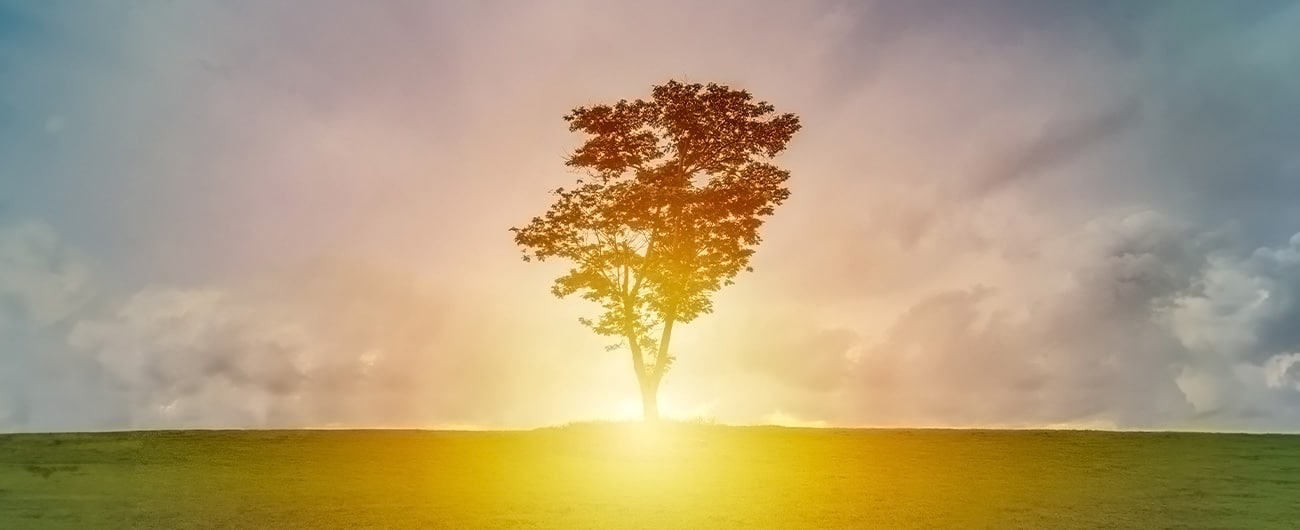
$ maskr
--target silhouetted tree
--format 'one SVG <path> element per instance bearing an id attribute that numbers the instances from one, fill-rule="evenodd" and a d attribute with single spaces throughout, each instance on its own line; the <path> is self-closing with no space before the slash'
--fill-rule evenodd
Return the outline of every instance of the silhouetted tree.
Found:
<path id="1" fill-rule="evenodd" d="M 770 163 L 801 127 L 795 114 L 777 114 L 770 103 L 754 100 L 749 92 L 714 83 L 706 85 L 670 81 L 652 88 L 652 98 L 577 108 L 564 117 L 571 131 L 586 133 L 586 140 L 565 162 L 585 174 L 573 187 L 552 190 L 555 200 L 548 211 L 524 227 L 511 229 L 525 261 L 564 258 L 574 267 L 556 280 L 551 291 L 560 298 L 575 294 L 599 304 L 603 310 L 596 319 L 579 319 L 598 334 L 622 339 L 608 350 L 628 346 L 641 392 L 644 418 L 658 419 L 657 394 L 661 379 L 675 358 L 668 349 L 675 323 L 687 323 L 712 310 L 711 294 L 728 285 L 741 270 L 751 271 L 748 262 L 760 240 L 758 230 L 767 216 L 788 197 L 788 172 Z"/>

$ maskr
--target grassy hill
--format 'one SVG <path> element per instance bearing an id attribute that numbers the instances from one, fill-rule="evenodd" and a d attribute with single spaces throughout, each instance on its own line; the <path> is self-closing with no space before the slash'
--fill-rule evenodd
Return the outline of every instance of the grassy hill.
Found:
<path id="1" fill-rule="evenodd" d="M 1300 521 L 1300 436 L 1062 431 L 840 430 L 668 425 L 652 430 L 636 425 L 588 425 L 520 432 L 341 431 L 191 431 L 0 436 L 0 528 L 730 528 L 1294 528 Z"/>

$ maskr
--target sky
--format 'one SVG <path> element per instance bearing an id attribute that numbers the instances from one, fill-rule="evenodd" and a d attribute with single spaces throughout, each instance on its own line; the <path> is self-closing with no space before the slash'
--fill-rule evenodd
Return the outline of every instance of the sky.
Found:
<path id="1" fill-rule="evenodd" d="M 660 407 L 667 416 L 784 425 L 1300 431 L 1300 2 L 955 0 L 642 2 L 483 0 L 0 1 L 0 431 L 306 427 L 525 428 L 591 419 L 635 417 L 641 411 L 629 360 L 576 322 L 595 308 L 548 293 L 559 266 L 523 262 L 507 230 L 546 210 L 549 190 L 573 181 L 563 158 L 582 141 L 560 118 L 575 106 L 640 97 L 668 79 L 729 84 L 801 117 L 803 127 L 778 162 L 792 172 L 791 197 L 768 222 L 750 272 L 716 296 L 716 312 L 675 330 L 676 363 L 663 382 Z"/>

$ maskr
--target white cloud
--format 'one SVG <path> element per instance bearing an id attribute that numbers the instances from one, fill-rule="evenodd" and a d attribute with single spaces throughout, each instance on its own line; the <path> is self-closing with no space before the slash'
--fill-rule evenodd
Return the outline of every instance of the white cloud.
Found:
<path id="1" fill-rule="evenodd" d="M 1287 388 L 1300 391 L 1300 353 L 1291 353 L 1287 354 L 1277 354 L 1264 363 L 1264 370 L 1269 388 Z"/>
<path id="2" fill-rule="evenodd" d="M 727 352 L 711 362 L 683 361 L 684 377 L 713 378 L 722 400 L 714 413 L 721 419 L 739 420 L 765 406 L 837 424 L 971 426 L 1112 425 L 1121 428 L 1182 427 L 1263 429 L 1286 424 L 1300 398 L 1291 388 L 1291 355 L 1271 357 L 1277 353 L 1259 349 L 1278 340 L 1255 340 L 1293 306 L 1275 304 L 1261 310 L 1260 291 L 1284 292 L 1290 282 L 1290 247 L 1265 248 L 1245 257 L 1224 246 L 1214 232 L 1203 232 L 1151 210 L 1134 210 L 1098 218 L 1075 231 L 1040 240 L 1040 248 L 1033 254 L 1005 254 L 990 273 L 977 275 L 986 285 L 935 292 L 901 312 L 882 333 L 872 333 L 880 324 L 869 320 L 844 328 L 822 328 L 795 309 L 750 308 L 751 317 L 718 317 L 710 326 L 748 339 L 705 333 L 691 346 L 703 352 Z M 805 331 L 782 338 L 770 330 L 802 327 Z M 749 395 L 741 389 L 761 386 L 753 381 L 765 381 L 765 391 Z"/>
<path id="3" fill-rule="evenodd" d="M 47 326 L 67 317 L 87 303 L 93 292 L 90 287 L 90 264 L 83 256 L 63 244 L 48 224 L 31 220 L 12 223 L 0 223 L 0 327 L 24 320 L 37 328 Z"/>

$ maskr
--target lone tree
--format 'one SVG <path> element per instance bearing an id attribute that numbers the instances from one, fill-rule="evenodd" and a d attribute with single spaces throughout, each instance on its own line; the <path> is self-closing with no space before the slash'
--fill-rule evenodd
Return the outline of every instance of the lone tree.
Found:
<path id="1" fill-rule="evenodd" d="M 789 196 L 786 171 L 770 163 L 801 127 L 795 114 L 777 114 L 770 103 L 755 100 L 749 92 L 719 84 L 687 84 L 672 80 L 652 88 L 652 98 L 577 108 L 564 117 L 571 131 L 586 133 L 586 140 L 565 162 L 585 175 L 573 187 L 552 190 L 555 200 L 547 212 L 524 227 L 511 229 L 525 261 L 561 258 L 572 264 L 571 271 L 556 279 L 551 292 L 561 298 L 576 294 L 601 306 L 598 318 L 579 320 L 600 335 L 619 338 L 608 350 L 628 346 L 641 393 L 644 419 L 658 420 L 657 393 L 661 379 L 674 360 L 669 348 L 674 325 L 687 323 L 712 310 L 711 295 L 731 283 L 740 270 L 753 271 L 747 264 L 761 240 L 758 231 L 767 216 Z"/>

